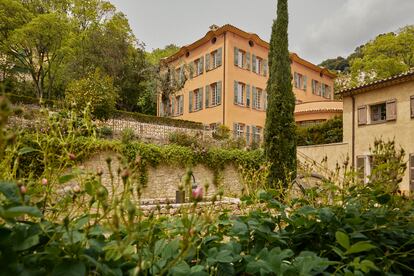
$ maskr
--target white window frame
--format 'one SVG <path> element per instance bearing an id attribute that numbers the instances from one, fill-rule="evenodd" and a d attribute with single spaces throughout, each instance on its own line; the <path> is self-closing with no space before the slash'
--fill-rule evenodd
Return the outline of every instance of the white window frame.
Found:
<path id="1" fill-rule="evenodd" d="M 246 87 L 245 89 L 245 84 L 240 82 L 238 82 L 237 91 L 237 104 L 240 105 L 244 105 L 244 95 L 245 91 Z"/>
<path id="2" fill-rule="evenodd" d="M 246 53 L 243 51 L 239 49 L 238 52 L 238 62 L 237 66 L 241 68 L 243 68 L 245 56 Z"/>
<path id="3" fill-rule="evenodd" d="M 237 137 L 244 137 L 244 131 L 245 125 L 240 123 L 237 123 L 237 127 L 236 132 Z"/>

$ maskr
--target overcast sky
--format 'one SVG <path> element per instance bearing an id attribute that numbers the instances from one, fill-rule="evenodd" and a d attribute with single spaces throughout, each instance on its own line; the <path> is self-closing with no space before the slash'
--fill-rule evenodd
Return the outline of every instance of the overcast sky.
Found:
<path id="1" fill-rule="evenodd" d="M 401 27 L 414 23 L 414 0 L 289 0 L 289 44 L 290 50 L 296 52 L 302 57 L 318 64 L 324 59 L 340 56 L 347 56 L 358 46 L 373 38 L 378 34 L 396 30 Z M 135 35 L 140 41 L 145 43 L 147 52 L 157 48 L 161 48 L 171 43 L 181 46 L 191 43 L 205 35 L 210 25 L 215 24 L 220 26 L 229 23 L 248 32 L 256 33 L 263 39 L 269 42 L 272 22 L 276 15 L 276 0 L 109 0 L 121 11 L 126 14 Z"/>

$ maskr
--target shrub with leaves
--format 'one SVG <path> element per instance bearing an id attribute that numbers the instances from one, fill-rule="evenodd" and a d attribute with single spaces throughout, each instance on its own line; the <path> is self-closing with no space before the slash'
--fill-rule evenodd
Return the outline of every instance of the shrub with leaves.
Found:
<path id="1" fill-rule="evenodd" d="M 91 113 L 98 119 L 105 120 L 110 118 L 114 111 L 117 97 L 116 89 L 111 78 L 103 73 L 98 68 L 94 72 L 90 73 L 84 78 L 73 81 L 69 84 L 65 94 L 66 100 L 68 103 L 73 105 L 77 110 L 82 111 L 89 105 L 91 106 Z"/>
<path id="2" fill-rule="evenodd" d="M 399 188 L 399 185 L 402 181 L 404 173 L 407 169 L 407 165 L 405 159 L 405 153 L 404 149 L 400 148 L 396 145 L 394 140 L 386 141 L 379 139 L 375 139 L 373 147 L 369 150 L 372 152 L 372 171 L 369 180 L 369 184 L 373 187 L 377 189 L 382 193 L 387 193 L 396 194 Z"/>

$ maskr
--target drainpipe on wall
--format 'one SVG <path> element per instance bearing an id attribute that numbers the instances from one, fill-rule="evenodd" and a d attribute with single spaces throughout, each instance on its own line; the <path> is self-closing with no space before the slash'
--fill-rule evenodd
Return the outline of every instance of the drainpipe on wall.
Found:
<path id="1" fill-rule="evenodd" d="M 228 32 L 224 32 L 224 38 L 223 63 L 223 79 L 222 92 L 222 96 L 223 114 L 223 126 L 225 126 L 225 116 L 226 96 L 225 92 L 226 88 L 226 33 Z"/>
<path id="2" fill-rule="evenodd" d="M 352 168 L 355 168 L 355 98 L 353 94 L 352 96 L 352 146 L 351 144 L 352 148 Z"/>

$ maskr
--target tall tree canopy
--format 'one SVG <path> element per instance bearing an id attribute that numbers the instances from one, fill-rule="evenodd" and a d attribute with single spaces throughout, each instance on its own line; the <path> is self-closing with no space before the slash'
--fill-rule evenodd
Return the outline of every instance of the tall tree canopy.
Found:
<path id="1" fill-rule="evenodd" d="M 362 47 L 362 56 L 354 59 L 351 62 L 351 71 L 353 80 L 360 82 L 385 78 L 404 72 L 414 67 L 414 26 L 410 26 L 402 29 L 396 33 L 389 33 L 377 36 L 374 40 L 369 42 Z"/>
<path id="2" fill-rule="evenodd" d="M 277 11 L 277 18 L 273 24 L 270 44 L 269 61 L 270 70 L 267 84 L 268 100 L 268 106 L 266 115 L 265 134 L 265 156 L 271 165 L 268 180 L 269 185 L 274 186 L 280 183 L 286 186 L 290 180 L 296 177 L 296 128 L 294 119 L 295 97 L 292 89 L 290 60 L 288 46 L 288 7 L 287 0 L 278 0 Z"/>
<path id="3" fill-rule="evenodd" d="M 135 37 L 124 14 L 116 10 L 115 6 L 108 1 L 100 0 L 0 0 L 0 68 L 3 83 L 13 83 L 8 86 L 8 92 L 19 93 L 40 98 L 63 99 L 69 83 L 84 79 L 97 70 L 111 78 L 118 94 L 116 106 L 129 111 L 155 113 L 155 88 L 151 86 L 151 81 L 155 72 L 147 58 L 142 45 Z M 33 89 L 22 89 L 18 76 L 26 80 L 30 77 Z"/>

